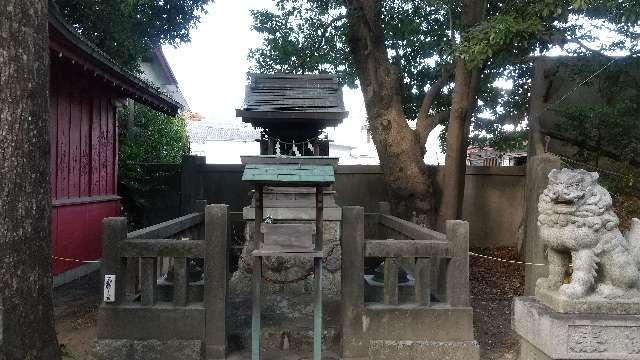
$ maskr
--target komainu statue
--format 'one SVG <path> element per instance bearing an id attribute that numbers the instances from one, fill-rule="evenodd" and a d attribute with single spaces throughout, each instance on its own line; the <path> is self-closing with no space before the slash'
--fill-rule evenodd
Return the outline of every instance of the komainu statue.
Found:
<path id="1" fill-rule="evenodd" d="M 562 169 L 550 171 L 548 185 L 539 199 L 538 206 L 539 213 L 538 222 L 540 239 L 545 243 L 548 253 L 549 276 L 538 280 L 537 287 L 545 287 L 550 290 L 559 290 L 560 294 L 573 299 L 578 299 L 589 295 L 595 290 L 598 295 L 607 298 L 615 298 L 637 293 L 640 283 L 640 220 L 633 219 L 630 232 L 624 237 L 619 229 L 619 219 L 612 210 L 612 200 L 608 191 L 598 184 L 598 173 L 581 170 Z M 573 268 L 571 280 L 568 284 L 564 284 L 565 275 L 571 261 Z"/>

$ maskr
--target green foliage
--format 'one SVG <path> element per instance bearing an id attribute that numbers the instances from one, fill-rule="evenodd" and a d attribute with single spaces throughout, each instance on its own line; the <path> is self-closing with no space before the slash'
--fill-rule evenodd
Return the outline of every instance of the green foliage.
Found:
<path id="1" fill-rule="evenodd" d="M 619 49 L 638 42 L 637 25 L 639 6 L 632 0 L 488 0 L 487 18 L 476 27 L 461 31 L 461 2 L 446 0 L 388 0 L 380 2 L 389 59 L 398 68 L 402 82 L 402 96 L 405 115 L 410 121 L 416 118 L 422 100 L 428 87 L 460 56 L 471 67 L 482 67 L 482 86 L 478 96 L 478 105 L 472 121 L 472 144 L 481 146 L 485 145 L 504 150 L 523 148 L 526 131 L 519 126 L 526 115 L 530 88 L 531 68 L 529 57 L 536 52 L 542 52 L 556 45 L 564 45 L 570 40 L 591 41 L 593 29 L 602 26 L 619 34 L 622 39 L 606 46 Z M 249 53 L 254 63 L 252 71 L 265 72 L 306 73 L 330 72 L 339 74 L 343 83 L 351 87 L 357 86 L 357 77 L 346 40 L 349 29 L 345 17 L 344 1 L 335 0 L 276 0 L 276 11 L 263 10 L 253 11 L 254 29 L 263 36 L 263 45 Z M 452 87 L 447 87 L 437 99 L 432 109 L 433 113 L 449 109 Z M 495 84 L 497 79 L 510 79 L 513 85 L 509 90 Z M 516 132 L 504 130 L 508 128 L 518 128 Z"/>
<path id="2" fill-rule="evenodd" d="M 139 163 L 180 163 L 182 156 L 189 154 L 190 148 L 185 119 L 180 115 L 174 117 L 165 115 L 140 105 L 135 105 L 133 128 L 128 124 L 129 118 L 128 108 L 123 109 L 118 113 L 119 133 L 119 174 L 122 179 L 139 177 L 140 172 Z"/>
<path id="3" fill-rule="evenodd" d="M 131 70 L 137 70 L 139 61 L 152 50 L 160 44 L 168 44 L 175 45 L 190 40 L 189 30 L 199 22 L 201 16 L 205 11 L 205 6 L 212 0 L 173 0 L 169 1 L 159 0 L 54 0 L 68 21 L 74 25 L 82 34 L 86 38 L 104 51 L 120 64 Z"/>
<path id="4" fill-rule="evenodd" d="M 132 230 L 143 227 L 145 210 L 149 207 L 148 200 L 155 191 L 161 190 L 165 187 L 164 180 L 172 177 L 175 170 L 180 168 L 182 157 L 190 153 L 190 144 L 187 132 L 185 119 L 180 115 L 174 117 L 165 115 L 141 105 L 136 105 L 133 115 L 133 122 L 130 124 L 129 109 L 125 108 L 118 112 L 119 144 L 119 186 L 118 191 L 123 199 L 123 204 Z"/>
<path id="5" fill-rule="evenodd" d="M 574 155 L 577 160 L 588 162 L 593 161 L 596 165 L 602 156 L 612 157 L 616 160 L 622 162 L 638 161 L 638 154 L 640 154 L 640 123 L 638 119 L 640 108 L 640 81 L 637 77 L 640 72 L 640 62 L 634 59 L 626 61 L 620 60 L 599 73 L 598 77 L 585 85 L 593 90 L 601 102 L 593 102 L 566 104 L 553 109 L 557 116 L 554 122 L 554 132 L 561 134 L 573 144 L 579 147 L 578 152 Z M 570 73 L 566 81 L 571 83 L 575 82 L 575 78 L 584 72 L 592 73 L 602 67 L 602 62 L 591 61 L 576 65 L 575 73 Z"/>

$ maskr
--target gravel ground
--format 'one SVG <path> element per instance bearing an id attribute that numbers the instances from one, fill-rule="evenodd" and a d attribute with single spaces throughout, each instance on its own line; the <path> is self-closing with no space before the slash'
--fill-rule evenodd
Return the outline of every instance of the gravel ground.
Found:
<path id="1" fill-rule="evenodd" d="M 470 257 L 470 270 L 471 304 L 474 309 L 474 324 L 475 336 L 481 347 L 481 360 L 498 360 L 517 359 L 519 354 L 519 345 L 517 337 L 511 329 L 511 314 L 513 297 L 522 295 L 524 283 L 524 265 L 505 263 L 477 257 Z M 492 249 L 474 248 L 472 252 L 508 260 L 520 260 L 514 248 L 500 248 Z"/>
<path id="2" fill-rule="evenodd" d="M 512 297 L 521 295 L 524 282 L 524 269 L 522 265 L 507 264 L 483 258 L 470 257 L 470 268 L 471 301 L 474 311 L 475 336 L 481 345 L 481 360 L 498 360 L 517 359 L 518 351 L 518 342 L 510 327 Z M 65 347 L 70 359 L 87 360 L 91 359 L 90 352 L 91 343 L 96 335 L 96 318 L 98 305 L 100 301 L 100 288 L 98 284 L 98 273 L 94 273 L 64 286 L 54 289 L 56 324 L 59 340 Z M 510 260 L 518 258 L 513 248 L 485 249 L 477 248 L 473 252 Z"/>

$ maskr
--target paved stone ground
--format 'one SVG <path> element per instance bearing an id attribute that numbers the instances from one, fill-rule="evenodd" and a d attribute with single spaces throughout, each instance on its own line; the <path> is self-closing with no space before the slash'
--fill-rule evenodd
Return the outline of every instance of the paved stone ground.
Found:
<path id="1" fill-rule="evenodd" d="M 471 298 L 474 314 L 475 335 L 480 344 L 482 360 L 506 360 L 517 359 L 518 351 L 517 339 L 510 327 L 512 297 L 522 294 L 524 279 L 524 268 L 520 265 L 505 264 L 490 260 L 471 257 Z M 100 301 L 100 290 L 97 272 L 54 290 L 56 325 L 60 342 L 64 344 L 70 359 L 91 360 L 90 349 L 95 336 L 97 308 Z M 477 253 L 509 259 L 517 259 L 514 248 L 500 248 L 498 249 L 472 249 Z M 272 353 L 262 355 L 265 360 L 293 360 L 312 359 L 310 354 Z M 249 359 L 248 352 L 230 354 L 229 360 Z M 336 355 L 327 352 L 324 358 L 328 360 L 338 359 Z"/>

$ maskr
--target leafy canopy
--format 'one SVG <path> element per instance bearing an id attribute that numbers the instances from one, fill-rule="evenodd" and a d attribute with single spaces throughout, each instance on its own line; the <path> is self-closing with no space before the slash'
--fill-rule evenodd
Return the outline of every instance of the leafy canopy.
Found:
<path id="1" fill-rule="evenodd" d="M 212 0 L 55 0 L 67 21 L 76 26 L 83 36 L 104 51 L 123 66 L 132 70 L 137 70 L 139 61 L 152 50 L 161 44 L 169 44 L 173 45 L 190 41 L 190 29 L 198 23 L 201 17 L 205 12 L 205 6 Z"/>
<path id="2" fill-rule="evenodd" d="M 637 25 L 640 14 L 640 7 L 632 0 L 489 0 L 486 19 L 480 25 L 463 32 L 461 28 L 461 1 L 443 0 L 387 0 L 380 3 L 389 59 L 398 68 L 402 81 L 402 96 L 405 115 L 410 121 L 415 119 L 426 91 L 444 73 L 450 72 L 455 59 L 462 56 L 469 67 L 479 67 L 483 70 L 477 108 L 472 124 L 472 143 L 482 146 L 487 145 L 503 150 L 523 147 L 525 128 L 521 125 L 525 117 L 531 77 L 530 55 L 543 53 L 556 45 L 564 46 L 569 43 L 585 44 L 595 39 L 598 31 L 608 30 L 619 35 L 618 40 L 602 46 L 602 51 L 634 47 L 640 38 Z M 332 72 L 339 75 L 343 83 L 351 87 L 357 86 L 357 77 L 347 43 L 348 26 L 345 16 L 344 0 L 276 0 L 276 10 L 254 10 L 253 15 L 253 29 L 263 36 L 263 45 L 249 52 L 253 63 L 252 71 L 298 73 Z M 452 90 L 450 86 L 445 88 L 432 107 L 433 114 L 449 109 Z M 495 84 L 498 79 L 509 80 L 511 88 Z M 584 53 L 588 49 L 581 46 L 573 48 L 573 52 Z"/>
<path id="3" fill-rule="evenodd" d="M 190 144 L 186 128 L 186 123 L 183 115 L 173 116 L 168 116 L 141 105 L 136 105 L 134 112 L 134 130 L 127 132 L 128 109 L 123 109 L 118 113 L 119 141 L 119 174 L 121 178 L 133 178 L 139 176 L 140 169 L 138 165 L 142 163 L 181 163 L 181 157 L 190 153 Z"/>

